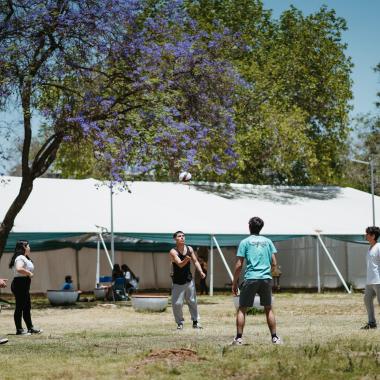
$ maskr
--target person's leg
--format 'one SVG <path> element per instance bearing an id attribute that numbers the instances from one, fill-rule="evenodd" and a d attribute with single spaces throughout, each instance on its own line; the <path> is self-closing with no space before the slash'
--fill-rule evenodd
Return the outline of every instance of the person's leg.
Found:
<path id="1" fill-rule="evenodd" d="M 240 305 L 236 315 L 236 329 L 237 333 L 236 336 L 237 338 L 241 338 L 242 337 L 245 325 L 245 317 L 247 309 L 247 307 L 240 307 Z"/>
<path id="2" fill-rule="evenodd" d="M 374 305 L 373 300 L 376 294 L 373 285 L 366 285 L 365 289 L 364 302 L 366 307 L 368 318 L 368 324 L 372 326 L 376 326 L 376 320 L 374 310 Z"/>
<path id="3" fill-rule="evenodd" d="M 199 317 L 198 314 L 197 304 L 196 293 L 195 283 L 192 281 L 186 284 L 185 293 L 185 299 L 188 306 L 192 321 L 196 323 L 197 322 Z"/>
<path id="4" fill-rule="evenodd" d="M 185 291 L 185 285 L 172 284 L 172 307 L 173 313 L 175 320 L 178 325 L 183 323 L 183 306 Z"/>
<path id="5" fill-rule="evenodd" d="M 14 314 L 14 318 L 15 326 L 17 331 L 21 331 L 23 329 L 22 326 L 22 314 L 24 306 L 25 301 L 24 299 L 23 284 L 21 279 L 16 277 L 13 281 L 11 286 L 11 290 L 15 297 L 16 302 Z"/>
<path id="6" fill-rule="evenodd" d="M 30 288 L 30 278 L 27 278 L 28 281 L 25 282 L 24 295 L 25 303 L 24 301 L 23 314 L 23 318 L 28 330 L 30 330 L 33 328 L 33 324 L 31 318 L 31 307 Z"/>
<path id="7" fill-rule="evenodd" d="M 266 316 L 267 324 L 270 331 L 271 335 L 275 335 L 276 333 L 276 322 L 273 310 L 271 305 L 267 306 L 264 306 L 264 308 Z"/>

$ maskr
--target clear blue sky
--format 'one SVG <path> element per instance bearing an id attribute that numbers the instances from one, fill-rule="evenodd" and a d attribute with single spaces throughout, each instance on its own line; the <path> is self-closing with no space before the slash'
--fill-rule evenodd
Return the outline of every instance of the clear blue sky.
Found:
<path id="1" fill-rule="evenodd" d="M 352 74 L 354 99 L 352 115 L 377 111 L 374 103 L 376 100 L 376 93 L 380 91 L 380 75 L 375 73 L 373 69 L 380 61 L 380 0 L 327 0 L 323 1 L 319 0 L 262 0 L 266 9 L 272 9 L 274 18 L 278 18 L 283 11 L 287 9 L 292 5 L 299 9 L 306 15 L 317 11 L 322 5 L 326 5 L 329 9 L 335 9 L 337 15 L 344 18 L 347 22 L 348 30 L 344 33 L 343 38 L 347 45 L 347 55 L 351 56 L 354 66 Z"/>

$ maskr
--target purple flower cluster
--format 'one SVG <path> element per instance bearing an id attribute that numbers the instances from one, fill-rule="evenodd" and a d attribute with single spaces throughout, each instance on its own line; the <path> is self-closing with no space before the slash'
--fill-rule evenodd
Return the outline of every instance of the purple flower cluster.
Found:
<path id="1" fill-rule="evenodd" d="M 161 1 L 149 9 L 144 1 L 132 0 L 85 0 L 79 1 L 20 0 L 14 3 L 12 11 L 3 1 L 0 13 L 0 79 L 0 96 L 5 97 L 17 92 L 22 100 L 30 88 L 30 106 L 38 109 L 50 124 L 52 131 L 62 133 L 66 142 L 82 139 L 91 142 L 100 159 L 106 161 L 113 180 L 121 180 L 126 170 L 135 173 L 151 172 L 163 168 L 171 173 L 181 170 L 211 171 L 219 175 L 235 165 L 236 156 L 233 150 L 235 131 L 233 120 L 237 86 L 245 85 L 229 63 L 219 58 L 226 43 L 237 44 L 236 37 L 226 29 L 220 33 L 208 33 L 199 29 L 197 23 L 188 16 L 181 1 Z"/>

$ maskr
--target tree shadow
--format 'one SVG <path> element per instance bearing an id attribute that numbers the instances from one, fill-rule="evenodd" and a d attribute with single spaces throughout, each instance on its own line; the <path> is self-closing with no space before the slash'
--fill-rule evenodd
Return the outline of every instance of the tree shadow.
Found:
<path id="1" fill-rule="evenodd" d="M 328 200 L 338 198 L 342 193 L 342 189 L 334 186 L 280 186 L 260 185 L 238 184 L 197 183 L 189 185 L 194 189 L 203 192 L 219 196 L 226 199 L 253 199 L 267 201 L 284 204 L 294 204 L 304 200 Z"/>

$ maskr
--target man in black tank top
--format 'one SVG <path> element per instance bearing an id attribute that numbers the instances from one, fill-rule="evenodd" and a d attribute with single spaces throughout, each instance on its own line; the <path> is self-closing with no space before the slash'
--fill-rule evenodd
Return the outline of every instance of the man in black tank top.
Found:
<path id="1" fill-rule="evenodd" d="M 193 323 L 193 328 L 202 328 L 198 322 L 198 315 L 195 286 L 192 277 L 190 263 L 192 260 L 196 268 L 199 271 L 201 278 L 205 278 L 206 276 L 202 269 L 192 248 L 192 247 L 185 245 L 185 235 L 182 231 L 178 231 L 173 234 L 173 238 L 176 243 L 176 247 L 170 250 L 169 254 L 172 265 L 172 307 L 175 320 L 177 324 L 177 329 L 183 329 L 183 304 L 185 299 L 188 305 Z"/>

